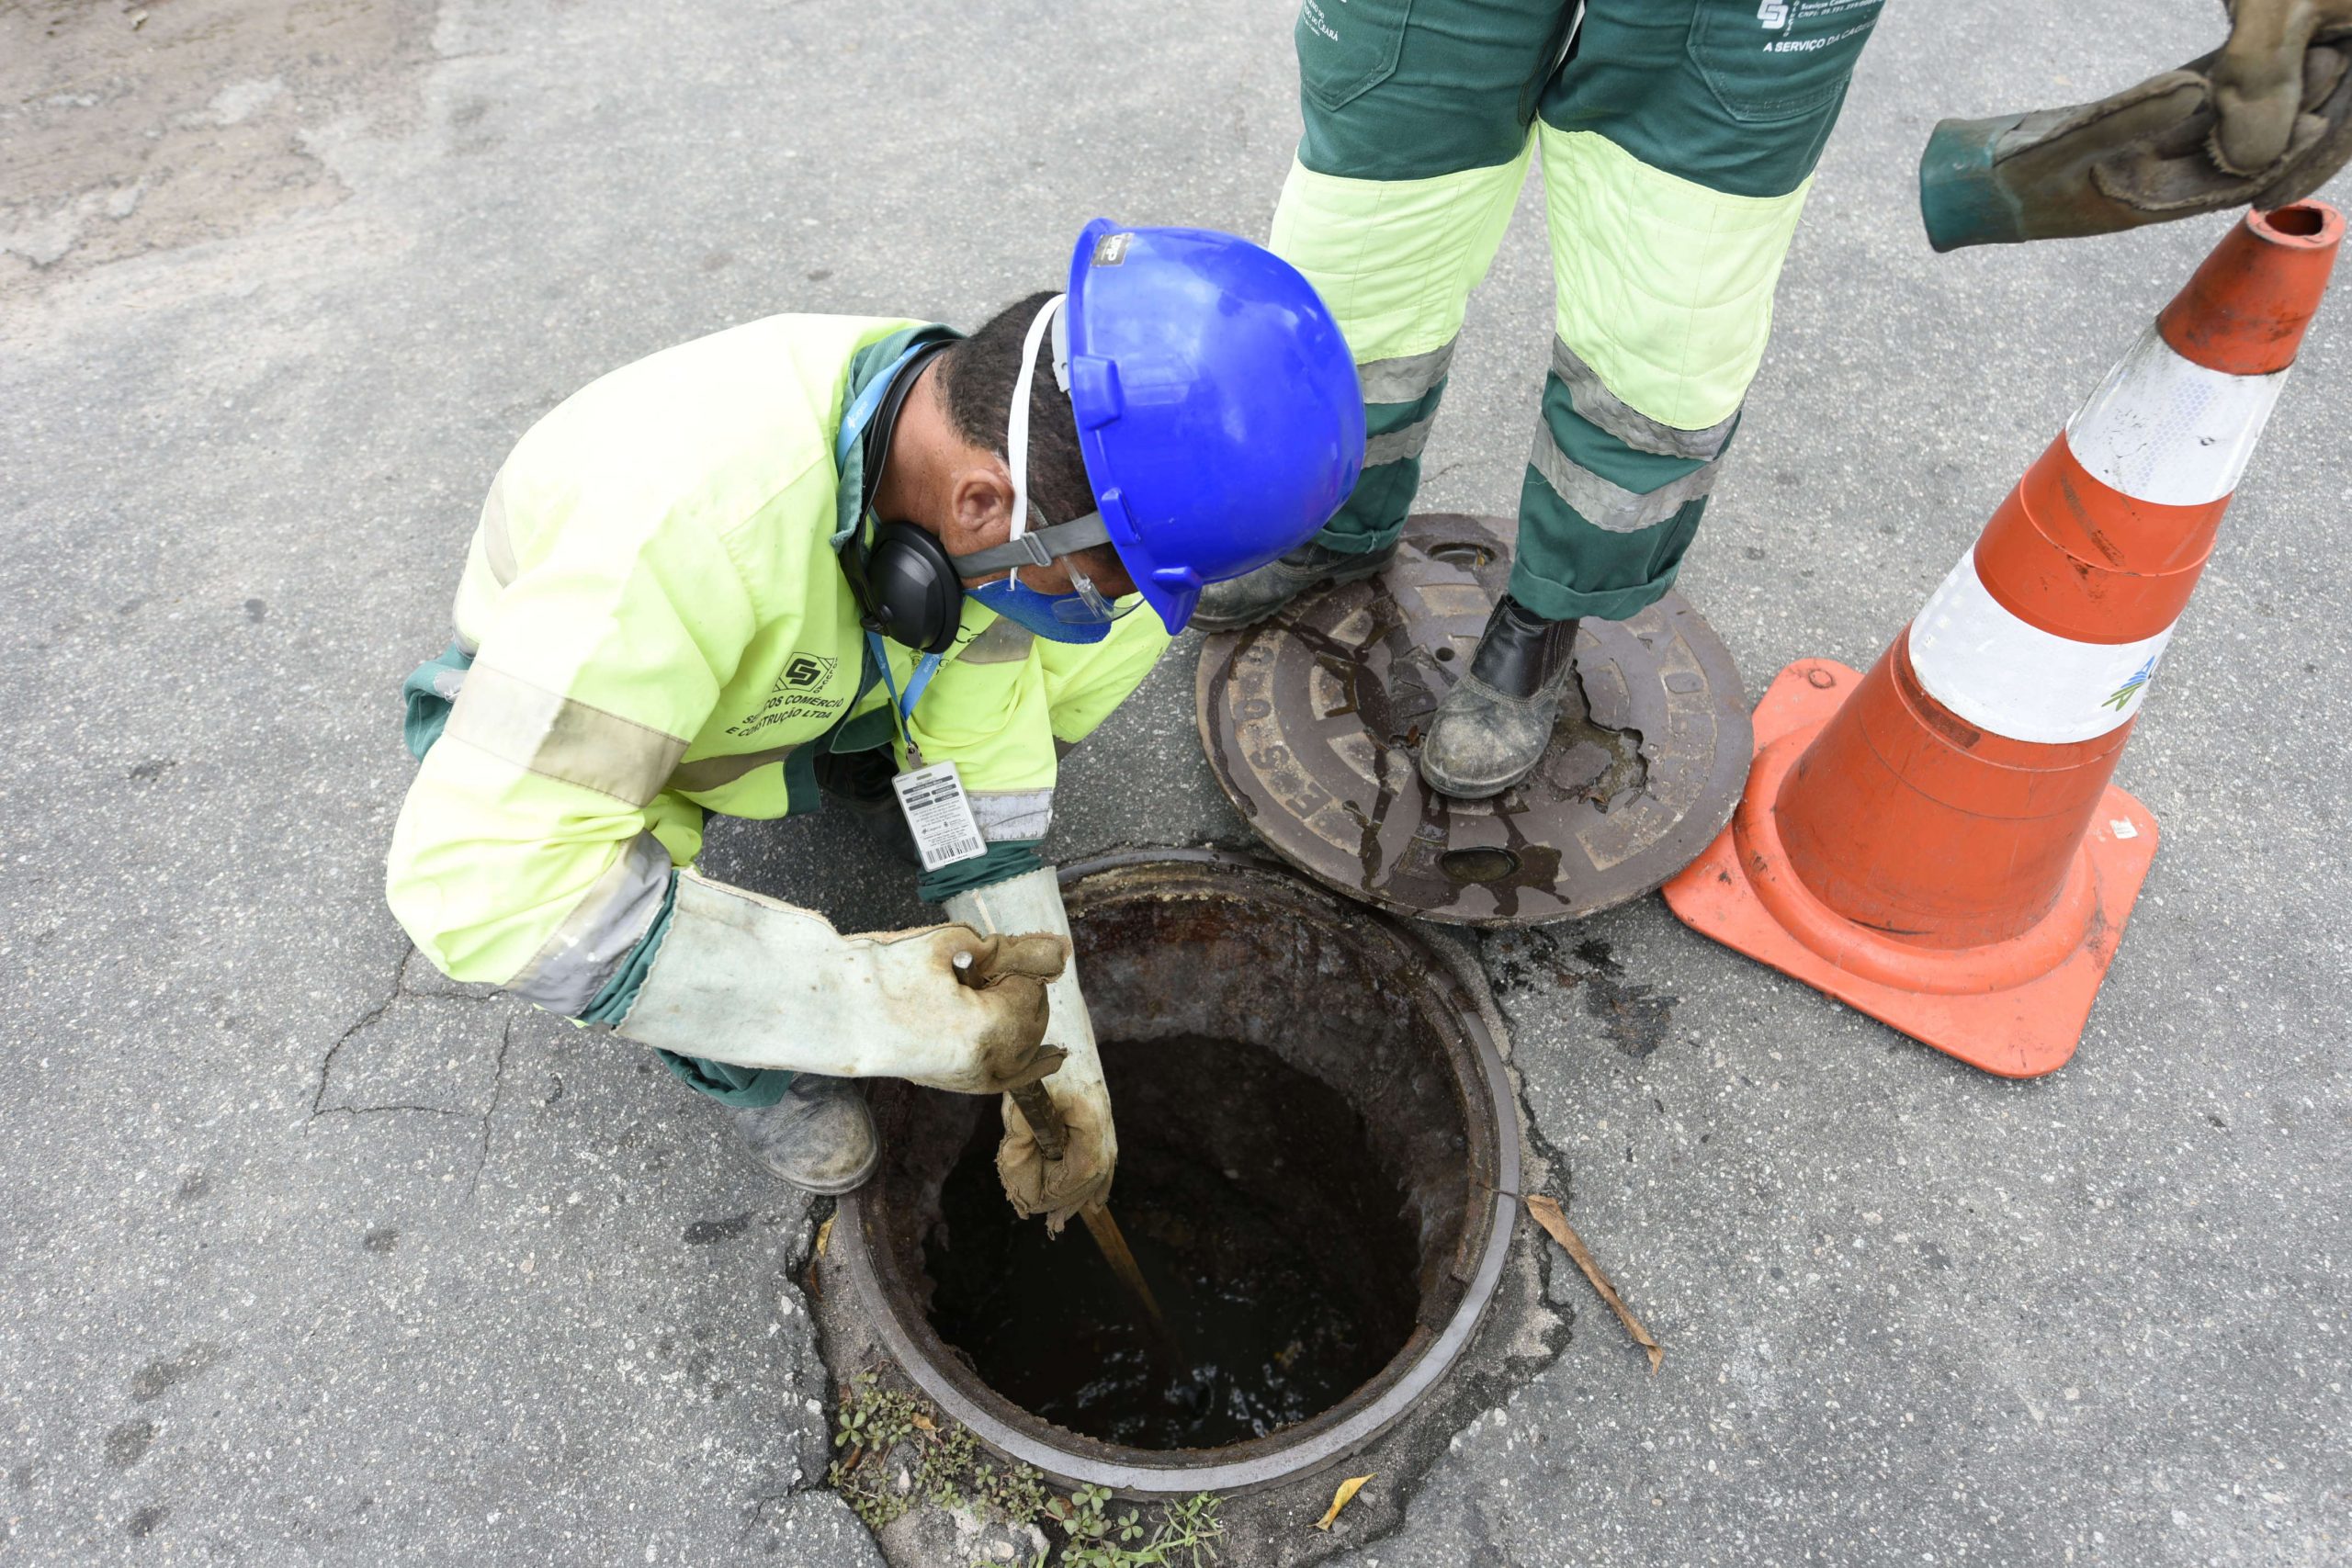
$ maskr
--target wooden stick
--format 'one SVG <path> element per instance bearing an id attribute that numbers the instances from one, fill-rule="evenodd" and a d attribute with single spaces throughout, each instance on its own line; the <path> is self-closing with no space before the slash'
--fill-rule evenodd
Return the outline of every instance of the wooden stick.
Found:
<path id="1" fill-rule="evenodd" d="M 1009 1091 L 1028 1126 L 1042 1156 L 1049 1162 L 1061 1160 L 1067 1149 L 1067 1132 L 1042 1080 L 1036 1080 Z"/>
<path id="2" fill-rule="evenodd" d="M 1123 1234 L 1105 1205 L 1091 1202 L 1080 1209 L 1080 1215 L 1098 1247 L 1114 1272 L 1142 1304 L 1157 1335 L 1172 1348 L 1173 1338 L 1155 1296 L 1144 1279 Z"/>
<path id="3" fill-rule="evenodd" d="M 1155 1295 L 1141 1273 L 1124 1235 L 1104 1204 L 1097 1202 L 1085 1205 L 1079 1212 L 1098 1248 L 1115 1275 L 1145 1310 L 1149 1325 L 1170 1362 L 1170 1371 L 1181 1371 L 1184 1362 Z M 1041 1078 L 1008 1091 L 1028 1127 L 1042 1156 L 1048 1162 L 1060 1161 L 1068 1150 L 1068 1132 Z M 979 972 L 969 953 L 957 953 L 952 963 L 960 982 L 972 986 L 987 985 L 993 976 Z"/>
<path id="4" fill-rule="evenodd" d="M 1083 1205 L 1079 1213 L 1096 1246 L 1113 1271 L 1145 1311 L 1147 1322 L 1168 1359 L 1171 1371 L 1182 1371 L 1182 1356 L 1153 1292 L 1145 1280 L 1120 1227 L 1105 1205 L 1098 1202 Z M 1042 1156 L 1048 1161 L 1059 1161 L 1068 1149 L 1067 1129 L 1041 1080 L 1011 1091 L 1015 1104 L 1031 1131 Z"/>

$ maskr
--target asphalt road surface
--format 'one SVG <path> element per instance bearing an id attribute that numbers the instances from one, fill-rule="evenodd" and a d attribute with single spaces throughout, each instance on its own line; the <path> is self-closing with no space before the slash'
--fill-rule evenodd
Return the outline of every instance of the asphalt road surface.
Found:
<path id="1" fill-rule="evenodd" d="M 1072 233 L 1094 214 L 1263 232 L 1297 128 L 1285 6 L 1091 4 L 264 3 L 24 0 L 0 15 L 0 677 L 10 715 L 0 765 L 0 1562 L 874 1563 L 876 1547 L 822 1484 L 830 1390 L 793 1268 L 809 1247 L 808 1208 L 739 1160 L 718 1117 L 625 1044 L 437 981 L 381 906 L 380 857 L 406 782 L 395 686 L 442 643 L 463 542 L 491 473 L 532 419 L 602 370 L 725 324 L 782 310 L 903 311 L 967 324 L 1056 276 Z M 1653 898 L 1589 921 L 1540 973 L 1520 938 L 1485 942 L 1536 1122 L 1566 1162 L 1571 1215 L 1668 1349 L 1657 1377 L 1589 1301 L 1560 1358 L 1460 1433 L 1379 1540 L 1337 1538 L 1350 1564 L 2331 1562 L 2352 1559 L 2346 848 L 2352 302 L 2346 283 L 2315 327 L 2118 775 L 2161 819 L 2164 847 L 2075 1064 L 2030 1086 L 1984 1078 L 1682 930 Z M 2143 0 L 1891 6 L 1861 68 L 1780 289 L 1778 333 L 1683 586 L 1732 646 L 1751 693 L 1800 655 L 1868 663 L 1966 547 L 2004 491 L 2226 225 L 1933 257 L 1917 230 L 1911 170 L 1934 118 L 2080 99 L 2211 47 L 2219 17 Z M 1476 301 L 1428 468 L 1429 506 L 1495 512 L 1516 495 L 1548 344 L 1549 270 L 1531 202 Z M 1188 639 L 1065 773 L 1057 855 L 1116 844 L 1249 841 L 1198 753 Z M 903 879 L 837 821 L 719 831 L 711 860 L 859 927 L 915 915 Z"/>

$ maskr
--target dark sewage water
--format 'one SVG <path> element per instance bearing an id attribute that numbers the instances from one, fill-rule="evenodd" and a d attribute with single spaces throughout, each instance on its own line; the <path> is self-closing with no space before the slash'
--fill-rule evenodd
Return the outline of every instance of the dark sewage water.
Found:
<path id="1" fill-rule="evenodd" d="M 1122 1149 L 1110 1205 L 1164 1312 L 1176 1348 L 1151 1333 L 1080 1223 L 1050 1239 L 1041 1220 L 1020 1221 L 1004 1200 L 992 1163 L 1000 1122 L 987 1114 L 944 1183 L 939 1221 L 923 1239 L 934 1327 L 995 1391 L 1046 1420 L 1099 1439 L 1151 1450 L 1211 1448 L 1268 1434 L 1326 1411 L 1378 1372 L 1406 1343 L 1417 1319 L 1419 1254 L 1398 1187 L 1375 1166 L 1359 1114 L 1340 1094 L 1258 1048 L 1226 1041 L 1182 1039 L 1102 1047 Z"/>

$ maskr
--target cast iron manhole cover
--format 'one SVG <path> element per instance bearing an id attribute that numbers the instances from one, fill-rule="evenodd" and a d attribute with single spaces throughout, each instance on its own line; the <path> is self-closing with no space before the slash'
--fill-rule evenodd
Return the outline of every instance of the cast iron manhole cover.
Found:
<path id="1" fill-rule="evenodd" d="M 1654 890 L 1693 859 L 1729 820 L 1751 758 L 1751 732 L 1741 682 L 1724 645 L 1696 611 L 1675 592 L 1626 622 L 1585 621 L 1577 656 L 1592 717 L 1558 726 L 1544 759 L 1524 783 L 1489 802 L 1453 801 L 1428 790 L 1418 773 L 1417 749 L 1440 698 L 1468 664 L 1494 601 L 1507 586 L 1516 524 L 1506 519 L 1430 513 L 1408 521 L 1398 557 L 1382 578 L 1307 595 L 1266 623 L 1206 639 L 1197 676 L 1198 726 L 1217 780 L 1262 840 L 1285 860 L 1340 892 L 1410 916 L 1483 926 L 1532 924 L 1585 916 Z"/>

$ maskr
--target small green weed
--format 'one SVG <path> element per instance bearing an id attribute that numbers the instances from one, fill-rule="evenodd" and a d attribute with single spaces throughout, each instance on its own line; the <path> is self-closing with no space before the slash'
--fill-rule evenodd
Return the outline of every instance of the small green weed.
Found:
<path id="1" fill-rule="evenodd" d="M 1139 1509 L 1114 1506 L 1107 1488 L 1084 1488 L 1068 1495 L 1048 1492 L 1042 1473 L 1026 1465 L 1000 1463 L 987 1454 L 970 1431 L 941 1416 L 929 1402 L 904 1389 L 885 1386 L 876 1372 L 859 1372 L 842 1392 L 832 1444 L 840 1454 L 829 1470 L 829 1481 L 869 1529 L 877 1531 L 919 1506 L 962 1508 L 1016 1528 L 1037 1524 L 1057 1525 L 1066 1540 L 1038 1554 L 1025 1568 L 1204 1568 L 1215 1560 L 1223 1527 L 1217 1516 L 1221 1499 L 1205 1492 L 1185 1501 Z M 982 1562 L 974 1568 L 1003 1568 L 999 1562 Z"/>
<path id="2" fill-rule="evenodd" d="M 1216 1557 L 1215 1544 L 1224 1529 L 1218 1517 L 1221 1498 L 1203 1492 L 1185 1501 L 1160 1506 L 1157 1524 L 1147 1525 L 1137 1508 L 1112 1513 L 1111 1495 L 1107 1488 L 1091 1487 L 1048 1501 L 1046 1511 L 1060 1524 L 1069 1539 L 1057 1560 L 1049 1552 L 1038 1554 L 1029 1568 L 1196 1568 Z"/>

